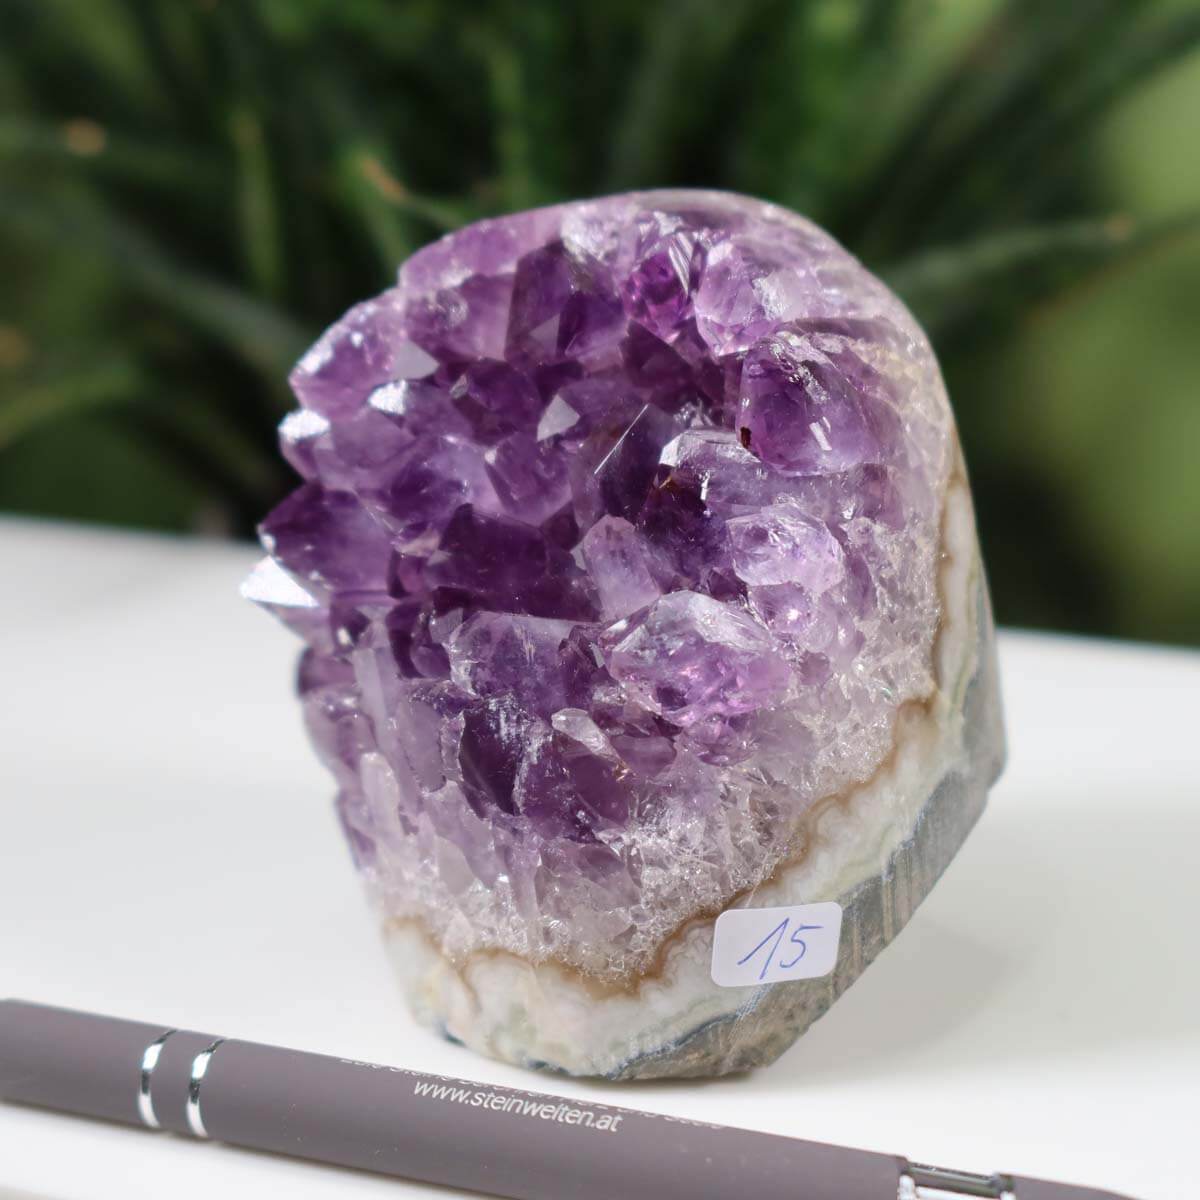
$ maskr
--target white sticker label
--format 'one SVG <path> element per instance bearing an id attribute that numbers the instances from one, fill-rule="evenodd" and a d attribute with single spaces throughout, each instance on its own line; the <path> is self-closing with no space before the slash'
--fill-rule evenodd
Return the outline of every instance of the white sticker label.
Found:
<path id="1" fill-rule="evenodd" d="M 837 962 L 842 919 L 842 907 L 831 901 L 782 907 L 731 909 L 720 914 L 715 923 L 711 967 L 712 980 L 721 987 L 739 987 L 822 977 L 830 973 Z"/>

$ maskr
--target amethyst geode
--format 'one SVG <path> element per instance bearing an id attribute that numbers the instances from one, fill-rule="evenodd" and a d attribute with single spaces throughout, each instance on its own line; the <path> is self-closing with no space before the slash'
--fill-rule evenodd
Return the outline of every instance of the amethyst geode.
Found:
<path id="1" fill-rule="evenodd" d="M 965 480 L 944 388 L 926 338 L 899 300 L 819 228 L 792 213 L 742 196 L 689 191 L 635 193 L 480 222 L 425 248 L 401 266 L 397 286 L 352 309 L 305 354 L 290 380 L 302 407 L 282 423 L 283 453 L 306 481 L 262 523 L 267 558 L 245 588 L 306 640 L 299 685 L 312 740 L 338 783 L 338 812 L 419 1016 L 478 1049 L 515 1061 L 614 1077 L 720 1073 L 771 1060 L 829 1004 L 903 924 L 970 829 L 1003 757 L 990 624 Z M 846 910 L 838 968 L 827 978 L 729 990 L 708 976 L 714 917 L 726 908 L 838 899 Z"/>

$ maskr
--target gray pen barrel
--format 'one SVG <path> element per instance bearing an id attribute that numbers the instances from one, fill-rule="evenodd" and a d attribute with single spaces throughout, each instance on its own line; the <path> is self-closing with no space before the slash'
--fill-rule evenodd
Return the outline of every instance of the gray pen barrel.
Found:
<path id="1" fill-rule="evenodd" d="M 168 1030 L 165 1026 L 122 1020 L 12 1000 L 0 1002 L 0 1098 L 121 1122 L 144 1124 L 139 1107 L 141 1069 L 146 1050 Z"/>
<path id="2" fill-rule="evenodd" d="M 902 1164 L 894 1157 L 663 1117 L 609 1106 L 454 1080 L 191 1032 L 13 1001 L 0 1002 L 0 1098 L 122 1122 L 196 1133 L 232 1144 L 521 1200 L 722 1200 L 743 1193 L 759 1200 L 894 1200 Z M 216 1042 L 199 1083 L 193 1082 L 195 1061 Z M 161 1048 L 147 1073 L 146 1051 L 154 1045 Z"/>
<path id="3" fill-rule="evenodd" d="M 602 1105 L 429 1076 L 231 1040 L 216 1051 L 205 1079 L 204 1121 L 212 1138 L 520 1200 L 722 1200 L 741 1194 L 760 1200 L 894 1200 L 902 1166 L 894 1157 L 674 1119 Z"/>
<path id="4" fill-rule="evenodd" d="M 0 1099 L 210 1138 L 245 1147 L 520 1200 L 723 1200 L 742 1195 L 760 1200 L 921 1200 L 927 1197 L 1011 1197 L 1015 1200 L 1121 1200 L 1112 1193 L 1037 1180 L 971 1176 L 912 1165 L 902 1158 L 454 1079 L 10 1000 L 0 1002 Z"/>

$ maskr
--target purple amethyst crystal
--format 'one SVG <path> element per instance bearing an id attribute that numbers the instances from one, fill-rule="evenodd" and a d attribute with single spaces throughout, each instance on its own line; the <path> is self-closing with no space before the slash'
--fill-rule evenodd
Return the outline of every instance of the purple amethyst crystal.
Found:
<path id="1" fill-rule="evenodd" d="M 357 862 L 398 943 L 417 1011 L 475 1045 L 500 1056 L 602 1074 L 714 1073 L 770 1058 L 822 1007 L 808 990 L 787 1001 L 723 996 L 695 961 L 694 938 L 723 907 L 755 897 L 842 899 L 882 877 L 854 838 L 895 852 L 921 823 L 946 826 L 943 859 L 973 820 L 999 740 L 966 750 L 963 681 L 980 676 L 989 634 L 970 524 L 966 503 L 946 396 L 926 340 L 900 302 L 820 230 L 796 215 L 747 198 L 704 192 L 650 192 L 577 203 L 481 222 L 430 245 L 401 266 L 398 285 L 347 312 L 300 361 L 290 380 L 302 407 L 282 423 L 282 451 L 305 481 L 260 527 L 269 558 L 245 589 L 307 641 L 300 687 L 312 739 L 339 786 L 338 810 Z M 659 989 L 639 1020 L 605 1016 L 569 1045 L 556 1036 L 607 989 L 627 993 L 653 974 Z M 965 780 L 954 820 L 920 813 L 953 769 Z M 814 823 L 833 800 L 868 806 L 853 834 Z M 843 971 L 842 987 L 871 956 L 871 913 L 863 912 L 856 960 Z M 903 759 L 905 737 L 925 719 L 928 762 Z M 914 903 L 944 863 L 932 855 L 911 890 Z M 829 837 L 849 839 L 822 858 L 811 849 Z"/>

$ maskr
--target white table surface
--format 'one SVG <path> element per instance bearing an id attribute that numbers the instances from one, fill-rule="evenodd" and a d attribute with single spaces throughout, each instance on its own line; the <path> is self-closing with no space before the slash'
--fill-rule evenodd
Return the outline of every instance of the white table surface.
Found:
<path id="1" fill-rule="evenodd" d="M 1008 632 L 1001 655 L 1010 731 L 1010 766 L 977 830 L 910 925 L 822 1021 L 774 1065 L 751 1076 L 701 1083 L 608 1086 L 535 1075 L 481 1059 L 418 1028 L 404 1010 L 332 815 L 330 783 L 306 746 L 290 691 L 296 644 L 237 595 L 238 582 L 255 557 L 250 548 L 0 520 L 0 994 L 776 1132 L 868 1147 L 967 1170 L 1004 1170 L 1101 1186 L 1145 1200 L 1179 1200 L 1194 1193 L 1200 1088 L 1197 919 L 1200 911 L 1200 654 Z M 69 1198 L 287 1195 L 291 1199 L 448 1195 L 436 1189 L 0 1104 L 0 1194 Z"/>

